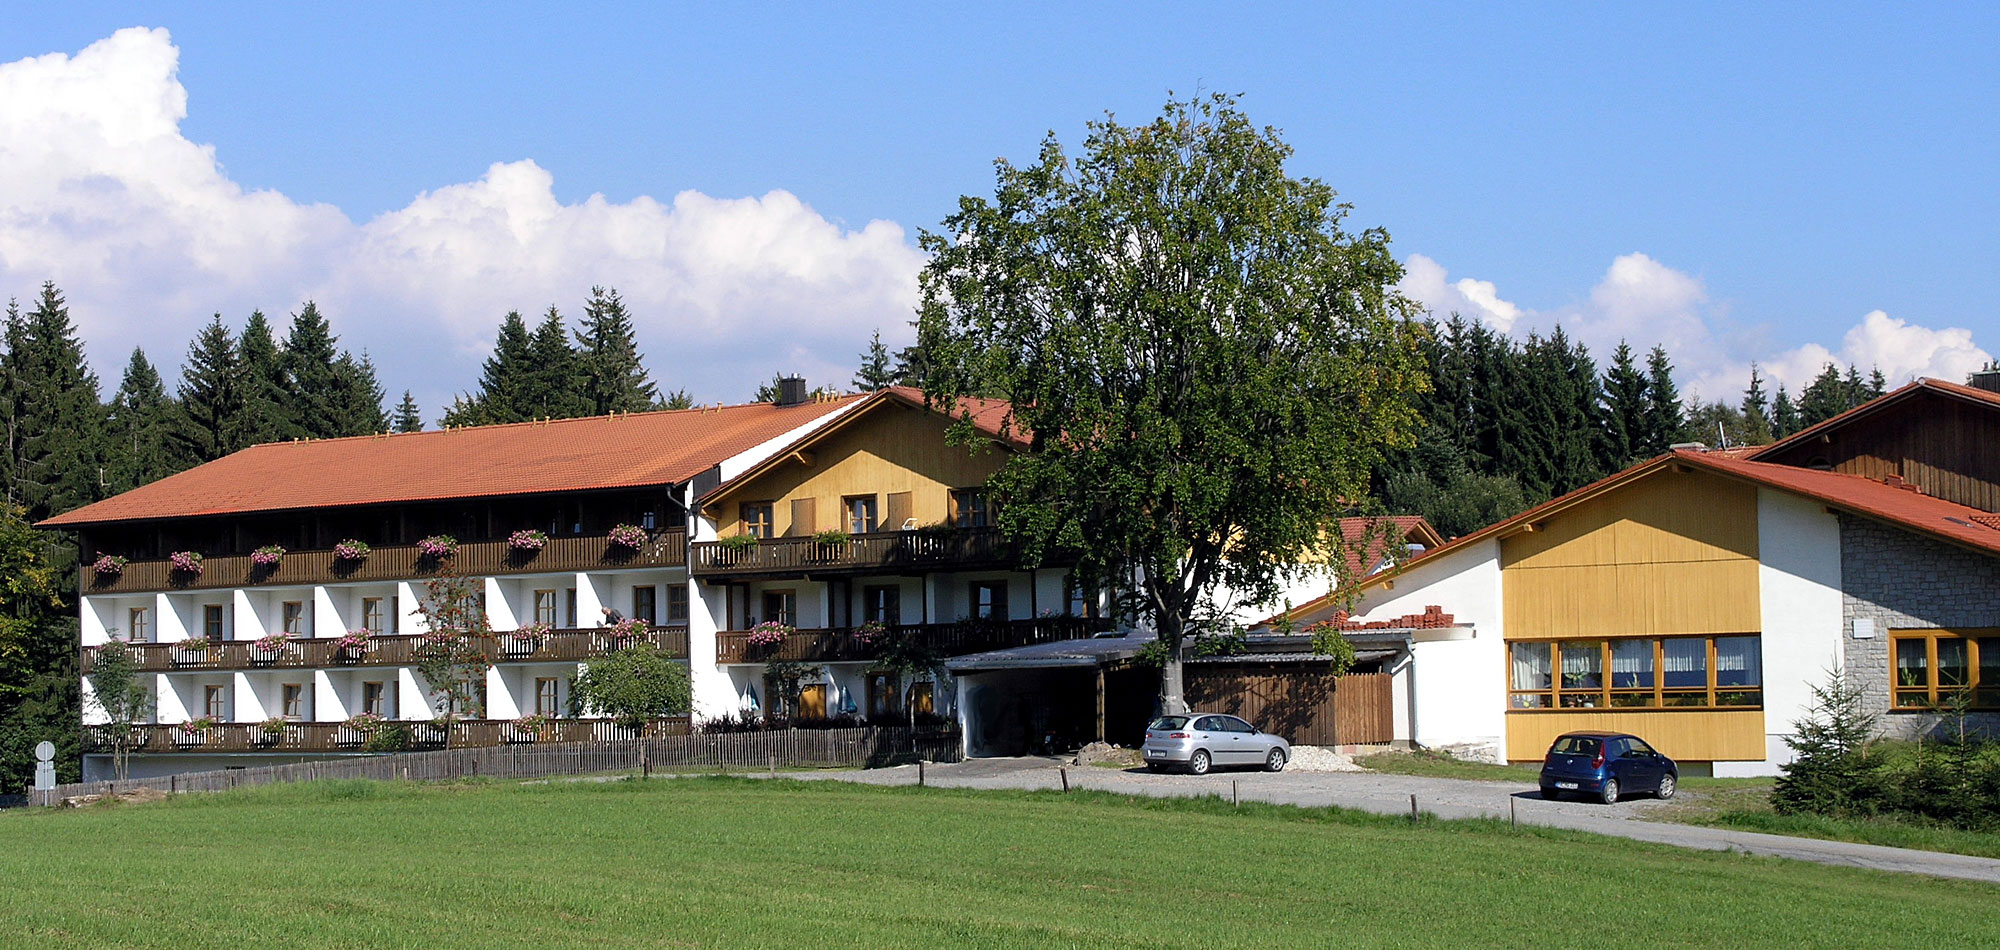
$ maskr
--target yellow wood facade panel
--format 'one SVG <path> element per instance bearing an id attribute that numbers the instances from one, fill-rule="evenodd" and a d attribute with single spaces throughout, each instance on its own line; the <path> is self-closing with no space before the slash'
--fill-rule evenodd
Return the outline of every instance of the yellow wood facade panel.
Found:
<path id="1" fill-rule="evenodd" d="M 1557 735 L 1573 731 L 1601 731 L 1624 732 L 1640 736 L 1664 754 L 1681 761 L 1762 761 L 1768 753 L 1762 709 L 1707 711 L 1662 711 L 1590 710 L 1507 713 L 1507 759 L 1521 762 L 1540 761 Z"/>
<path id="2" fill-rule="evenodd" d="M 843 500 L 850 496 L 875 495 L 881 531 L 901 528 L 887 520 L 891 510 L 922 525 L 941 523 L 948 519 L 951 489 L 981 487 L 1004 460 L 1004 450 L 987 442 L 975 447 L 946 442 L 947 421 L 940 416 L 895 404 L 884 404 L 866 416 L 855 419 L 811 446 L 807 459 L 791 458 L 710 502 L 721 536 L 742 532 L 741 505 L 748 502 L 772 502 L 776 536 L 802 536 L 825 530 L 845 530 Z M 793 511 L 811 511 L 814 525 L 796 524 Z M 892 506 L 890 496 L 908 492 L 908 513 L 904 516 L 902 499 Z M 812 504 L 796 506 L 792 502 L 812 498 Z"/>
<path id="3" fill-rule="evenodd" d="M 1506 537 L 1501 544 L 1506 639 L 1756 633 L 1762 626 L 1757 553 L 1757 493 L 1755 487 L 1707 474 L 1666 470 L 1550 516 L 1533 531 Z"/>

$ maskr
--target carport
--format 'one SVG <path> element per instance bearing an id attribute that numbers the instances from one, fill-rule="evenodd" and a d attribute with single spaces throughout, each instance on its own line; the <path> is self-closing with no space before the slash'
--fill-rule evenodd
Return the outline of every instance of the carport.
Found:
<path id="1" fill-rule="evenodd" d="M 1042 751 L 1045 737 L 1053 735 L 1062 748 L 1143 728 L 1156 678 L 1151 669 L 1133 668 L 1130 662 L 1152 638 L 1150 634 L 1124 634 L 1038 644 L 953 658 L 945 664 L 957 684 L 957 709 L 967 757 L 1022 755 Z"/>

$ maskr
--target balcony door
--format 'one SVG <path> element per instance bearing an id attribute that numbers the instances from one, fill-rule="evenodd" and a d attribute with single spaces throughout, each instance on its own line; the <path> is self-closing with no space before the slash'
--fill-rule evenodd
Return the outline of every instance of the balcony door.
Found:
<path id="1" fill-rule="evenodd" d="M 768 590 L 763 592 L 761 620 L 780 623 L 789 626 L 797 626 L 797 602 L 795 590 Z"/>
<path id="2" fill-rule="evenodd" d="M 973 619 L 984 620 L 1006 620 L 1008 616 L 1007 595 L 1007 583 L 1003 581 L 972 581 L 969 586 L 969 614 Z"/>
<path id="3" fill-rule="evenodd" d="M 893 626 L 901 623 L 900 608 L 901 589 L 899 585 L 871 585 L 863 589 L 863 611 L 864 621 L 881 623 Z"/>

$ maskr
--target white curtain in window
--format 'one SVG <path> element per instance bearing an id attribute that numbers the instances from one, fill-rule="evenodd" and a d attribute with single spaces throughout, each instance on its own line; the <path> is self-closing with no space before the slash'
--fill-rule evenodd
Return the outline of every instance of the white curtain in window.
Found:
<path id="1" fill-rule="evenodd" d="M 1761 684 L 1761 668 L 1760 645 L 1758 637 L 1720 637 L 1715 640 L 1717 680 L 1719 685 L 1746 686 Z"/>
<path id="2" fill-rule="evenodd" d="M 1518 690 L 1548 689 L 1551 684 L 1551 663 L 1549 646 L 1545 643 L 1517 643 L 1512 646 L 1512 688 Z"/>
<path id="3" fill-rule="evenodd" d="M 1612 651 L 1611 662 L 1614 688 L 1652 687 L 1654 667 L 1653 639 L 1637 640 L 1613 640 L 1611 646 Z"/>
<path id="4" fill-rule="evenodd" d="M 1564 688 L 1596 688 L 1601 686 L 1602 658 L 1603 643 L 1599 641 L 1570 641 L 1561 644 L 1560 657 Z"/>

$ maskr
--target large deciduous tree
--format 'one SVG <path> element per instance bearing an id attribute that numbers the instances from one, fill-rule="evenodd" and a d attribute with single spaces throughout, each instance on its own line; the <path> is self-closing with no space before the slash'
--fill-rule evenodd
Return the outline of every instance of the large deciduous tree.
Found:
<path id="1" fill-rule="evenodd" d="M 959 397 L 997 391 L 1013 401 L 1003 426 L 1028 442 L 992 478 L 1001 524 L 1032 562 L 1061 549 L 1076 552 L 1078 579 L 1099 589 L 1122 591 L 1121 608 L 1169 647 L 1161 678 L 1161 707 L 1183 710 L 1180 660 L 1184 639 L 1206 620 L 1218 583 L 1269 603 L 1290 567 L 1324 551 L 1339 515 L 1366 492 L 1371 470 L 1387 447 L 1408 444 L 1417 421 L 1410 397 L 1425 383 L 1414 304 L 1394 290 L 1402 272 L 1382 231 L 1344 232 L 1346 207 L 1323 181 L 1286 174 L 1290 150 L 1275 129 L 1254 127 L 1229 95 L 1169 102 L 1157 120 L 1128 127 L 1110 117 L 1092 123 L 1081 155 L 1072 158 L 1051 134 L 1026 168 L 1000 160 L 993 199 L 968 197 L 922 245 L 933 258 L 920 277 L 919 331 L 924 385 L 932 404 L 960 414 L 954 437 L 977 440 Z"/>

